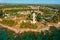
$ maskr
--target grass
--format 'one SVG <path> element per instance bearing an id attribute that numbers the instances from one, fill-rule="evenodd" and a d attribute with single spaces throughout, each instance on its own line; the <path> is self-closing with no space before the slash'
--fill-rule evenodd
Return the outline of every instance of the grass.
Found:
<path id="1" fill-rule="evenodd" d="M 35 25 L 33 25 L 32 28 L 35 29 L 38 27 Z"/>
<path id="2" fill-rule="evenodd" d="M 18 23 L 12 20 L 7 20 L 5 19 L 1 21 L 2 24 L 10 26 L 14 26 Z"/>
<path id="3" fill-rule="evenodd" d="M 20 28 L 29 28 L 36 29 L 38 27 L 34 24 L 29 23 L 31 22 L 25 22 L 27 23 L 22 22 L 21 24 L 20 22 Z"/>

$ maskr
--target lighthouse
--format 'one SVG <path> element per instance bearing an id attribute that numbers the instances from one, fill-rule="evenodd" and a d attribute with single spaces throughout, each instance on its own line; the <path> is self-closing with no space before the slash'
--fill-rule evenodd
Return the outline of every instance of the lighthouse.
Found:
<path id="1" fill-rule="evenodd" d="M 34 12 L 32 15 L 33 16 L 33 20 L 32 23 L 35 24 L 36 22 L 35 18 L 36 20 L 35 16 L 36 16 Z"/>

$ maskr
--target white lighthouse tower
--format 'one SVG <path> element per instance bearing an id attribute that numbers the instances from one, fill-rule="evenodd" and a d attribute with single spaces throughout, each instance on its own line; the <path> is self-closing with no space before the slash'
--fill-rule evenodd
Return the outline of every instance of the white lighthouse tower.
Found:
<path id="1" fill-rule="evenodd" d="M 36 20 L 35 15 L 36 17 L 35 13 L 32 14 L 33 17 L 33 21 L 31 23 L 35 24 L 36 23 L 35 18 Z"/>

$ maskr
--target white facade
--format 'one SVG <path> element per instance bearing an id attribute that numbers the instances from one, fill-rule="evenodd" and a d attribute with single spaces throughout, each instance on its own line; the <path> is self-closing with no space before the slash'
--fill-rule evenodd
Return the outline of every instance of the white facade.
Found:
<path id="1" fill-rule="evenodd" d="M 36 16 L 34 12 L 33 14 L 33 21 L 31 23 L 35 24 L 36 23 L 35 18 L 36 20 L 35 16 Z"/>

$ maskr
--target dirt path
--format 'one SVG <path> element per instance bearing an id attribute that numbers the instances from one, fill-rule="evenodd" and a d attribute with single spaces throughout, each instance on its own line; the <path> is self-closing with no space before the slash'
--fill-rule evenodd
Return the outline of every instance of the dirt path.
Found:
<path id="1" fill-rule="evenodd" d="M 6 28 L 15 32 L 16 33 L 21 33 L 30 31 L 35 32 L 39 32 L 47 30 L 49 30 L 49 27 L 47 27 L 40 29 L 17 29 L 12 27 L 6 26 L 2 24 L 0 24 L 2 27 Z"/>

